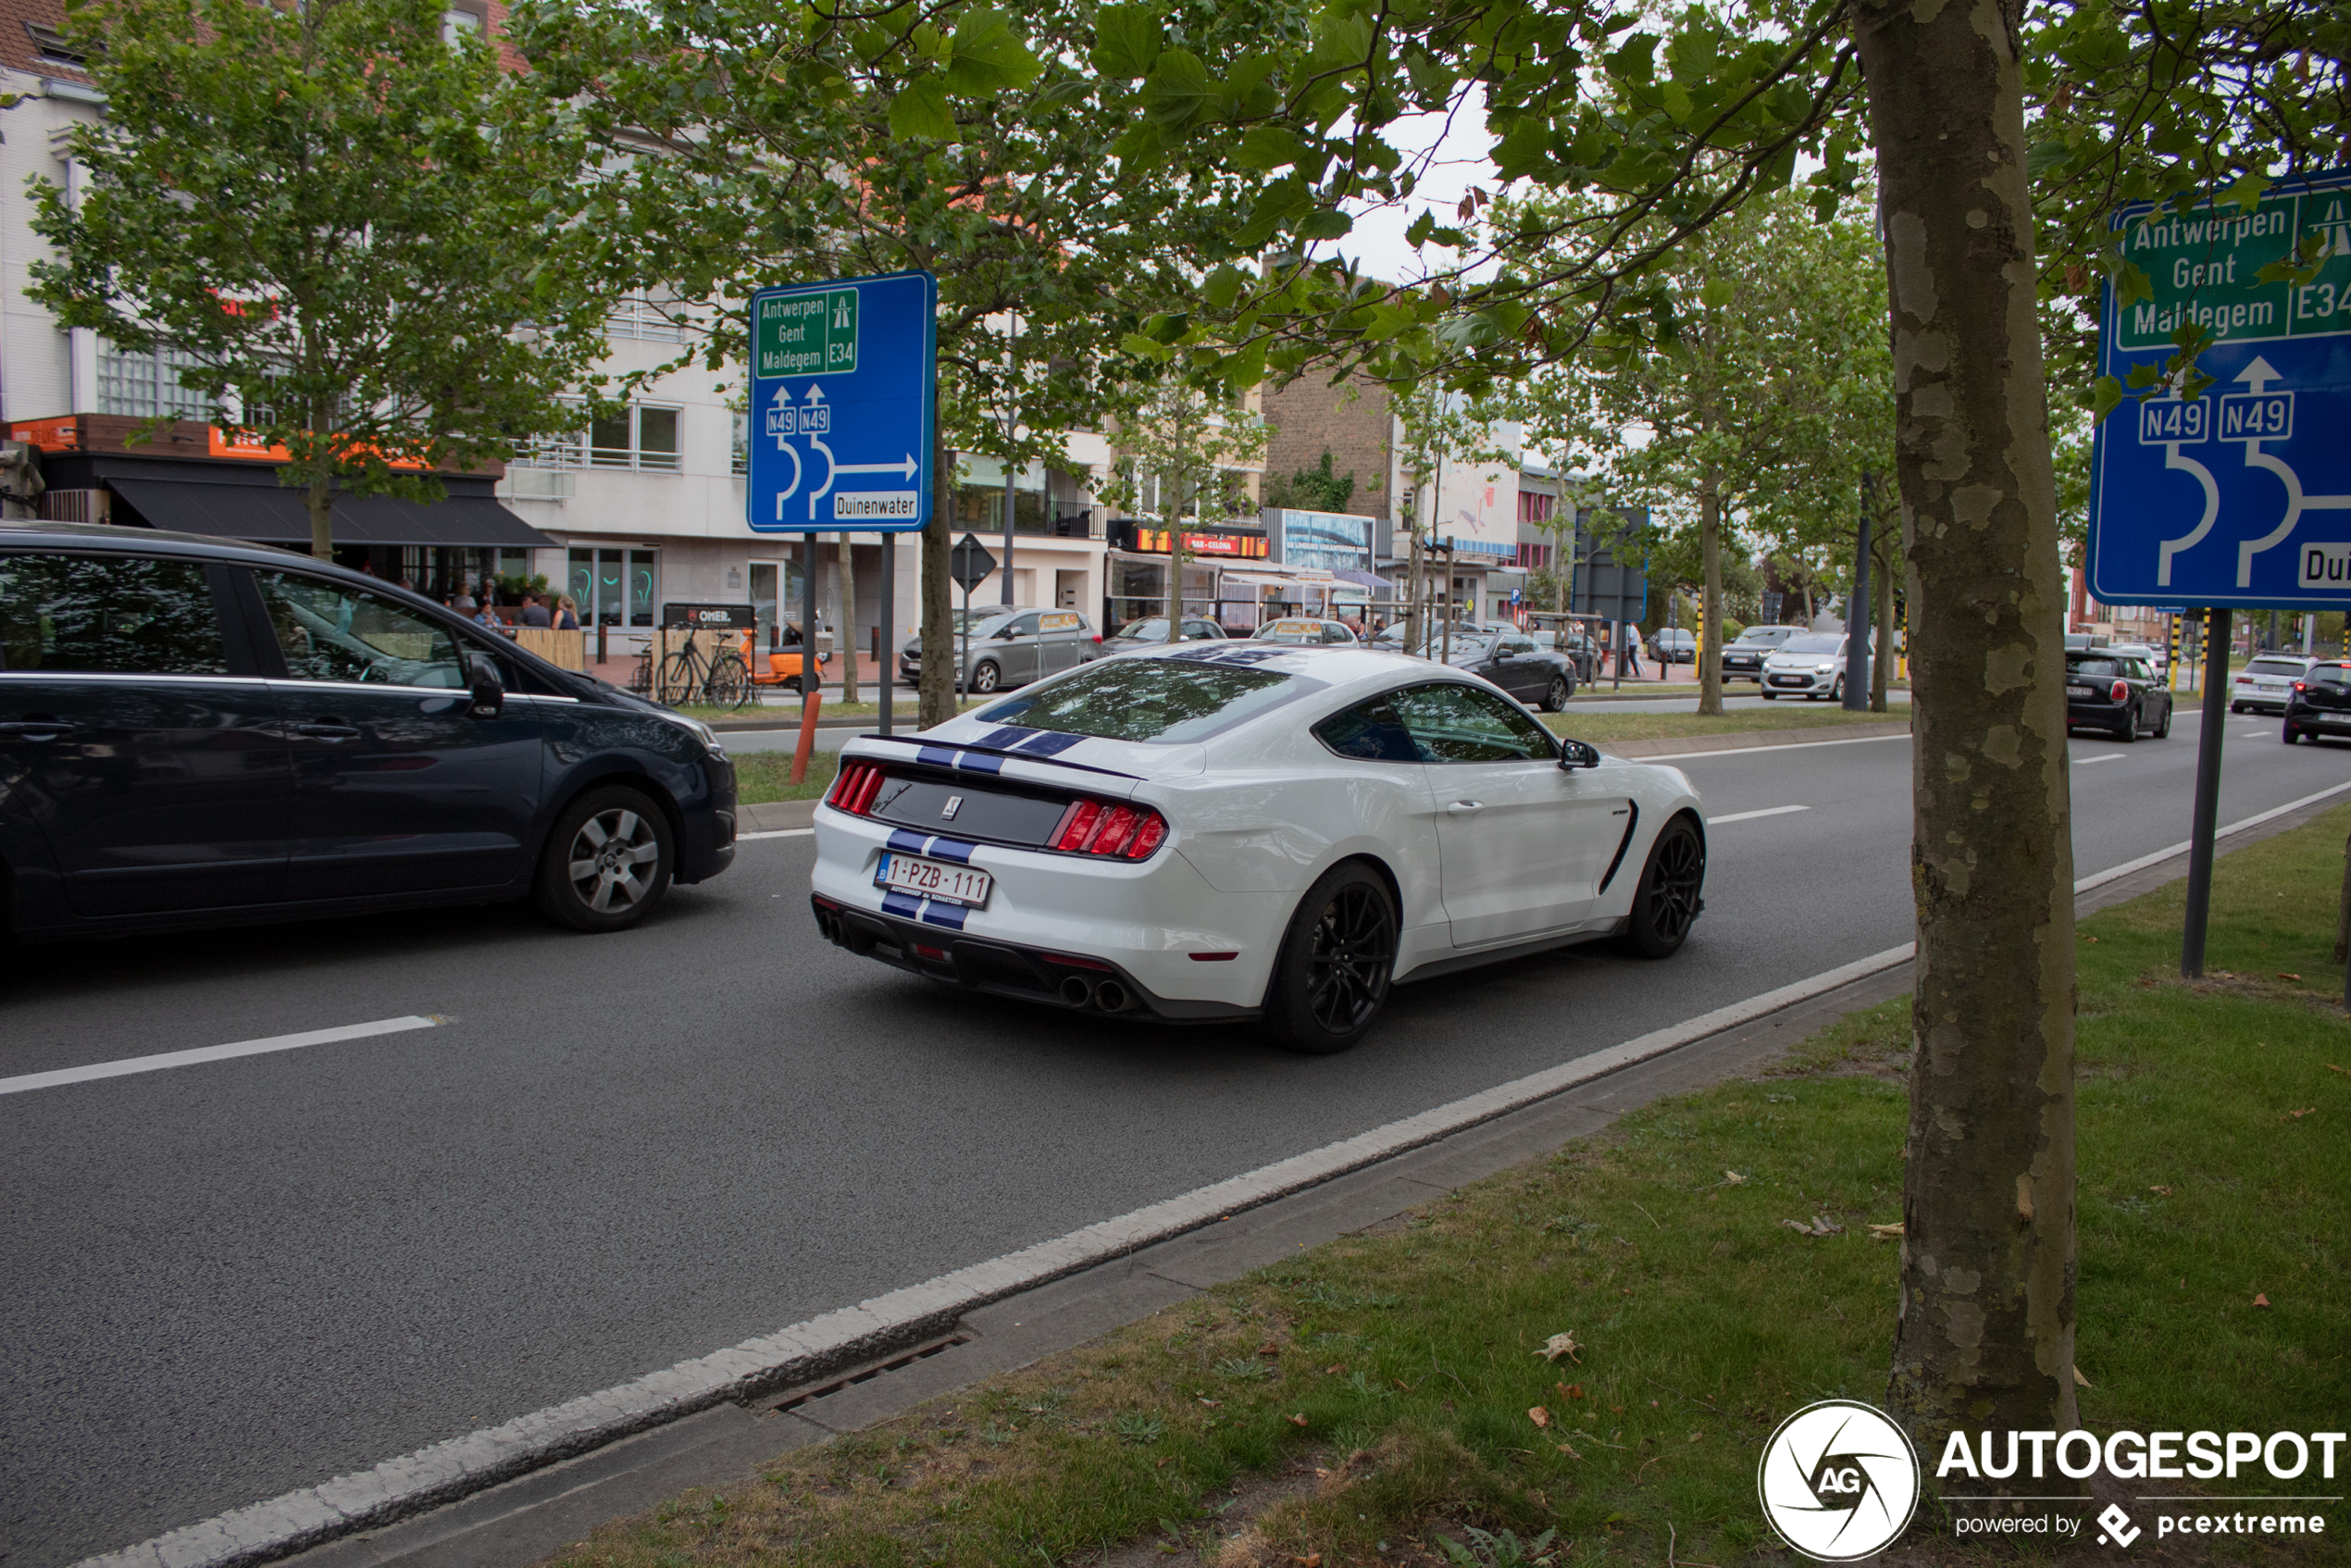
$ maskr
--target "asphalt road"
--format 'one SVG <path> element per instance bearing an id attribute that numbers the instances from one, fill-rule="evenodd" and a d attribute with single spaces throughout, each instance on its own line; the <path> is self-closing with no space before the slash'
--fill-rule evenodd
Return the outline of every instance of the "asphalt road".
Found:
<path id="1" fill-rule="evenodd" d="M 0 1096 L 6 1228 L 0 1235 L 0 1559 L 11 1568 L 50 1568 L 532 1411 L 1340 1138 L 1895 945 L 1908 938 L 1909 738 L 1695 757 L 1684 762 L 1716 816 L 1805 806 L 1715 828 L 1708 914 L 1680 956 L 1654 966 L 1589 948 L 1404 988 L 1375 1037 L 1339 1058 L 1286 1056 L 1232 1032 L 1118 1027 L 952 992 L 823 945 L 806 911 L 809 839 L 752 840 L 726 877 L 678 893 L 646 927 L 613 938 L 556 933 L 519 908 L 466 910 L 16 952 L 0 992 L 0 1076 L 416 1014 L 451 1014 L 451 1026 Z M 2185 713 L 2168 741 L 2074 740 L 2077 867 L 2084 875 L 2186 838 L 2196 721 Z M 2223 823 L 2351 778 L 2351 747 L 2283 747 L 2274 720 L 2231 720 Z"/>

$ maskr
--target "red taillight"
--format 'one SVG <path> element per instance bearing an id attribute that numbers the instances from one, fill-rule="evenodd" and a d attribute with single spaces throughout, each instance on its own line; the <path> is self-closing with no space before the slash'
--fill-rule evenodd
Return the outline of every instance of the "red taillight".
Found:
<path id="1" fill-rule="evenodd" d="M 2126 702 L 2130 690 L 2127 682 L 2118 679 L 2111 685 L 2110 701 L 2119 703 Z"/>
<path id="2" fill-rule="evenodd" d="M 2293 683 L 2292 691 L 2301 692 L 2307 691 L 2307 683 L 2298 680 Z"/>
<path id="3" fill-rule="evenodd" d="M 1082 800 L 1072 803 L 1065 811 L 1050 840 L 1050 847 L 1057 851 L 1138 861 L 1148 857 L 1164 841 L 1169 828 L 1163 817 L 1152 808 Z"/>
<path id="4" fill-rule="evenodd" d="M 853 815 L 865 815 L 868 813 L 886 778 L 884 770 L 874 765 L 859 762 L 849 762 L 842 766 L 833 788 L 827 796 L 827 803 L 839 810 Z"/>

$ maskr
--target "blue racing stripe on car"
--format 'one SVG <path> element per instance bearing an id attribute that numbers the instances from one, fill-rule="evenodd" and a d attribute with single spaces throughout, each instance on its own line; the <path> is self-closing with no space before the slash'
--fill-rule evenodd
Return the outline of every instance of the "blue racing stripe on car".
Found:
<path id="1" fill-rule="evenodd" d="M 892 890 L 885 893 L 883 903 L 883 912 L 888 915 L 910 919 L 918 917 L 923 901 L 914 896 L 900 891 Z"/>
<path id="2" fill-rule="evenodd" d="M 991 775 L 1002 773 L 1003 762 L 1001 757 L 976 752 L 965 752 L 958 759 L 957 765 L 964 770 Z"/>
<path id="3" fill-rule="evenodd" d="M 1038 733 L 1016 748 L 1020 752 L 1034 755 L 1051 756 L 1070 749 L 1086 738 L 1080 735 L 1050 731 Z"/>
<path id="4" fill-rule="evenodd" d="M 968 864 L 977 846 L 972 843 L 943 838 L 933 838 L 924 853 L 963 864 Z"/>
<path id="5" fill-rule="evenodd" d="M 1039 733 L 1030 728 L 1019 726 L 1004 726 L 997 728 L 979 738 L 974 744 L 981 746 L 1003 749 L 1013 748 L 1026 739 Z"/>
<path id="6" fill-rule="evenodd" d="M 888 840 L 888 847 L 893 850 L 914 853 L 923 853 L 927 840 L 926 835 L 897 829 L 891 832 Z"/>
<path id="7" fill-rule="evenodd" d="M 959 753 L 954 751 L 936 746 L 921 746 L 918 751 L 917 761 L 924 764 L 950 767 L 955 765 Z"/>
<path id="8" fill-rule="evenodd" d="M 927 902 L 920 917 L 927 923 L 958 930 L 964 930 L 968 911 L 962 906 L 939 903 L 934 901 Z"/>

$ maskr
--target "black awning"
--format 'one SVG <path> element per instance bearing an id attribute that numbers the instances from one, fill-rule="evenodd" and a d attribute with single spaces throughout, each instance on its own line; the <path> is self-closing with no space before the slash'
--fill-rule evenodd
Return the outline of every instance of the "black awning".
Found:
<path id="1" fill-rule="evenodd" d="M 300 492 L 278 485 L 205 483 L 109 476 L 106 481 L 150 527 L 265 543 L 308 543 L 312 533 L 308 512 Z M 430 506 L 389 496 L 337 495 L 332 515 L 333 538 L 337 544 L 495 548 L 553 547 L 555 543 L 491 497 L 454 494 Z"/>

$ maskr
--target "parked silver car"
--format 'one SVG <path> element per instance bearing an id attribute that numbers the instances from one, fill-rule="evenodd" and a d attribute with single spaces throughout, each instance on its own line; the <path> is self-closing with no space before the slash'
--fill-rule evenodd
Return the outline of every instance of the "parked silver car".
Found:
<path id="1" fill-rule="evenodd" d="M 1086 616 L 1079 611 L 1015 606 L 976 617 L 957 629 L 954 640 L 962 666 L 958 688 L 982 694 L 1022 684 L 1076 666 L 1090 652 L 1098 641 Z M 899 660 L 900 676 L 910 685 L 918 681 L 921 674 L 921 642 L 918 635 L 902 645 Z"/>

